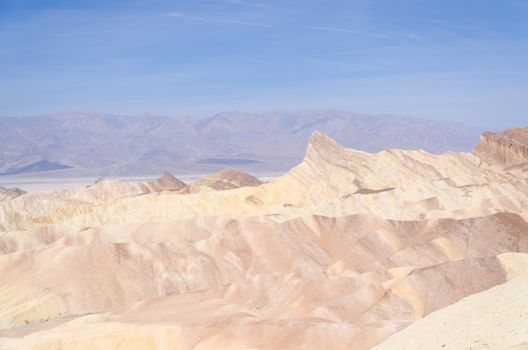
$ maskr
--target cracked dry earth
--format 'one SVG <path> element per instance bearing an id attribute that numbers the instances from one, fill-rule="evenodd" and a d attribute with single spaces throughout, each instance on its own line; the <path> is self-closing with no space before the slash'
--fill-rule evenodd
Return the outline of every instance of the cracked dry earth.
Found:
<path id="1" fill-rule="evenodd" d="M 449 153 L 434 155 L 421 151 L 388 150 L 373 154 L 346 149 L 320 133 L 312 134 L 303 162 L 272 182 L 225 190 L 185 191 L 185 185 L 167 175 L 155 185 L 103 182 L 85 189 L 25 194 L 0 202 L 0 349 L 368 349 L 376 345 L 380 349 L 528 349 L 527 297 L 528 277 L 528 166 L 506 166 L 470 153 Z"/>

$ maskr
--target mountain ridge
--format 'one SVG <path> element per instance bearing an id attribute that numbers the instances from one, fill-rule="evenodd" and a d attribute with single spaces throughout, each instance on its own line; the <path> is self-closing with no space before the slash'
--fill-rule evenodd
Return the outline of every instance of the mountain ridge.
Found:
<path id="1" fill-rule="evenodd" d="M 261 349 L 294 348 L 368 349 L 406 327 L 465 298 L 491 288 L 528 274 L 528 169 L 483 162 L 477 154 L 450 152 L 437 155 L 417 150 L 388 150 L 372 153 L 347 148 L 322 133 L 313 132 L 309 139 L 302 162 L 269 183 L 260 183 L 238 170 L 229 170 L 196 181 L 209 188 L 195 192 L 168 173 L 148 183 L 102 180 L 85 188 L 44 193 L 28 193 L 0 203 L 0 331 L 0 347 L 7 349 L 179 348 L 206 348 Z"/>
<path id="2" fill-rule="evenodd" d="M 261 183 L 238 171 L 228 170 L 196 181 L 209 188 L 193 192 L 169 173 L 148 183 L 102 180 L 87 188 L 49 193 L 29 193 L 0 203 L 0 276 L 5 283 L 0 287 L 0 347 L 8 349 L 89 348 L 153 348 L 152 342 L 162 348 L 299 348 L 368 349 L 411 324 L 467 297 L 528 273 L 528 171 L 484 162 L 476 154 L 450 152 L 439 155 L 417 150 L 385 150 L 373 153 L 346 148 L 321 132 L 313 132 L 309 139 L 302 162 L 269 183 Z"/>
<path id="3" fill-rule="evenodd" d="M 368 151 L 378 151 L 388 148 L 420 148 L 439 153 L 449 150 L 470 150 L 480 135 L 480 129 L 449 122 L 434 121 L 412 117 L 368 115 L 341 111 L 302 111 L 298 112 L 275 112 L 259 115 L 240 112 L 219 113 L 207 119 L 177 118 L 150 115 L 126 116 L 106 114 L 70 113 L 19 118 L 0 118 L 0 172 L 22 168 L 41 161 L 50 161 L 74 167 L 70 169 L 41 172 L 47 176 L 91 176 L 152 175 L 168 171 L 175 173 L 201 173 L 219 171 L 223 168 L 222 161 L 207 161 L 213 159 L 243 159 L 239 163 L 243 171 L 266 172 L 285 171 L 301 161 L 307 140 L 311 133 L 318 129 L 334 138 L 345 146 Z"/>

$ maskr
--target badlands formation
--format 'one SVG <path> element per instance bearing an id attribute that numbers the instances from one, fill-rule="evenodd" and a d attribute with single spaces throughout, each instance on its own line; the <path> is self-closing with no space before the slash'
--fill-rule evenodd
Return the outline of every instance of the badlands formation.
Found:
<path id="1" fill-rule="evenodd" d="M 226 169 L 217 173 L 211 174 L 190 184 L 189 188 L 189 192 L 200 192 L 220 190 L 226 190 L 250 186 L 258 186 L 264 183 L 263 182 L 252 176 L 236 169 Z"/>
<path id="2" fill-rule="evenodd" d="M 506 165 L 514 165 L 519 163 L 528 162 L 528 127 L 522 128 L 509 129 L 502 133 L 487 132 L 482 135 L 479 143 L 473 152 L 481 157 L 491 162 L 497 162 Z"/>
<path id="3" fill-rule="evenodd" d="M 19 196 L 25 193 L 26 192 L 22 190 L 17 188 L 7 188 L 0 186 L 0 202 L 14 198 Z"/>
<path id="4" fill-rule="evenodd" d="M 524 292 L 528 286 L 528 167 L 521 148 L 505 146 L 500 136 L 484 136 L 474 153 L 445 153 L 437 156 L 421 151 L 388 150 L 373 154 L 347 149 L 316 131 L 311 137 L 303 161 L 283 176 L 264 184 L 248 175 L 231 170 L 210 176 L 188 186 L 167 173 L 156 181 L 136 183 L 102 180 L 84 189 L 26 194 L 0 202 L 0 349 L 368 349 L 374 346 L 384 349 L 528 349 L 527 299 Z M 526 137 L 526 128 L 515 132 Z"/>

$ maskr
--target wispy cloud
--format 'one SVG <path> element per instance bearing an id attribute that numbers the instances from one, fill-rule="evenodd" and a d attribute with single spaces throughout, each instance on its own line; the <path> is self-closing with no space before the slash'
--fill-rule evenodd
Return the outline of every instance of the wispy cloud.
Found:
<path id="1" fill-rule="evenodd" d="M 268 4 L 253 2 L 242 0 L 224 0 L 224 2 L 232 4 L 245 6 L 254 7 L 270 7 Z"/>
<path id="2" fill-rule="evenodd" d="M 353 30 L 345 28 L 336 27 L 318 26 L 296 26 L 299 28 L 312 30 L 325 31 L 345 33 L 366 36 L 382 39 L 390 39 L 394 37 L 393 35 L 384 33 L 369 32 Z"/>
<path id="3" fill-rule="evenodd" d="M 195 21 L 218 23 L 235 24 L 239 25 L 256 26 L 260 27 L 273 28 L 274 26 L 269 24 L 239 20 L 231 19 L 226 19 L 206 17 L 196 16 L 191 16 L 185 15 L 177 12 L 173 12 L 168 14 L 168 16 L 180 18 Z"/>
<path id="4" fill-rule="evenodd" d="M 317 67 L 325 70 L 338 71 L 349 72 L 353 73 L 354 72 L 361 72 L 371 70 L 380 64 L 376 63 L 374 64 L 368 63 L 355 63 L 347 61 L 348 62 L 339 61 L 317 58 L 309 59 L 309 63 Z"/>
<path id="5" fill-rule="evenodd" d="M 341 27 L 323 26 L 293 26 L 296 28 L 318 31 L 336 32 L 370 37 L 380 39 L 386 39 L 405 38 L 416 39 L 416 36 L 412 35 L 406 35 L 390 32 L 375 32 L 356 30 Z M 270 28 L 275 28 L 276 26 L 271 24 L 258 22 L 240 20 L 236 19 L 195 16 L 186 15 L 178 12 L 172 12 L 164 15 L 165 16 L 175 17 L 187 20 L 196 21 L 215 23 L 233 24 L 240 25 L 252 26 Z M 238 3 L 245 3 L 245 1 L 237 0 L 223 0 L 227 2 Z M 252 5 L 256 6 L 260 4 L 252 3 Z M 267 5 L 261 4 L 265 6 Z"/>

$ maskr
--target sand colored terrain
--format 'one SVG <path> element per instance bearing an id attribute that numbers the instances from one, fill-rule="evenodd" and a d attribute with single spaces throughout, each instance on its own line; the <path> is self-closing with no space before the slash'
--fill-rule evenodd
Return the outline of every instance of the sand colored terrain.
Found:
<path id="1" fill-rule="evenodd" d="M 303 162 L 272 182 L 259 185 L 233 181 L 238 188 L 230 189 L 227 179 L 249 178 L 236 173 L 215 174 L 198 183 L 200 189 L 195 194 L 167 175 L 155 185 L 101 181 L 85 189 L 48 193 L 31 193 L 0 203 L 0 349 L 368 349 L 414 323 L 418 326 L 451 307 L 464 304 L 473 295 L 505 283 L 504 288 L 524 280 L 528 272 L 528 175 L 526 168 L 491 164 L 470 153 L 431 154 L 421 151 L 388 150 L 373 154 L 346 149 L 320 133 L 313 134 Z M 500 329 L 489 337 L 500 343 Z"/>
<path id="2" fill-rule="evenodd" d="M 505 170 L 482 163 L 480 158 L 470 153 L 448 153 L 438 156 L 421 151 L 407 151 L 391 150 L 373 154 L 346 149 L 322 134 L 316 133 L 311 137 L 305 158 L 302 163 L 284 175 L 269 183 L 256 187 L 247 187 L 229 191 L 200 193 L 182 197 L 179 193 L 155 193 L 132 197 L 128 196 L 100 203 L 75 203 L 56 207 L 54 201 L 47 201 L 34 210 L 28 206 L 33 205 L 31 196 L 23 196 L 19 199 L 0 205 L 0 218 L 4 222 L 5 230 L 25 229 L 53 224 L 62 224 L 79 227 L 117 223 L 129 223 L 149 221 L 164 221 L 206 216 L 229 216 L 233 217 L 267 215 L 277 215 L 285 219 L 304 215 L 308 213 L 331 216 L 341 216 L 355 214 L 368 214 L 394 220 L 415 220 L 433 218 L 462 218 L 482 216 L 505 211 L 525 215 L 528 211 L 528 168 Z M 14 221 L 11 216 L 18 216 Z"/>
<path id="3" fill-rule="evenodd" d="M 252 187 L 261 185 L 263 182 L 249 174 L 236 169 L 225 169 L 219 172 L 211 174 L 194 182 L 189 185 L 189 192 L 193 193 L 198 192 L 214 191 L 235 189 L 242 187 Z"/>
<path id="4" fill-rule="evenodd" d="M 20 196 L 26 192 L 22 190 L 17 188 L 7 188 L 0 186 L 0 202 L 12 199 L 17 197 Z"/>
<path id="5" fill-rule="evenodd" d="M 186 189 L 187 185 L 168 173 L 164 173 L 161 177 L 153 180 L 136 182 L 105 179 L 97 180 L 94 184 L 80 189 L 74 189 L 60 190 L 49 192 L 40 192 L 28 193 L 23 196 L 24 192 L 22 191 L 16 195 L 11 197 L 12 200 L 3 202 L 2 210 L 0 208 L 0 231 L 11 229 L 17 227 L 18 223 L 22 221 L 27 217 L 34 217 L 58 210 L 68 208 L 72 210 L 79 207 L 101 203 L 108 203 L 116 200 L 120 198 L 132 197 L 149 193 L 157 193 L 165 191 L 181 191 Z"/>
<path id="6" fill-rule="evenodd" d="M 526 293 L 528 286 L 528 277 L 524 276 L 481 293 L 467 297 L 456 303 L 436 312 L 413 324 L 374 348 L 377 350 L 432 349 L 490 349 L 515 350 L 528 349 L 528 300 Z"/>

